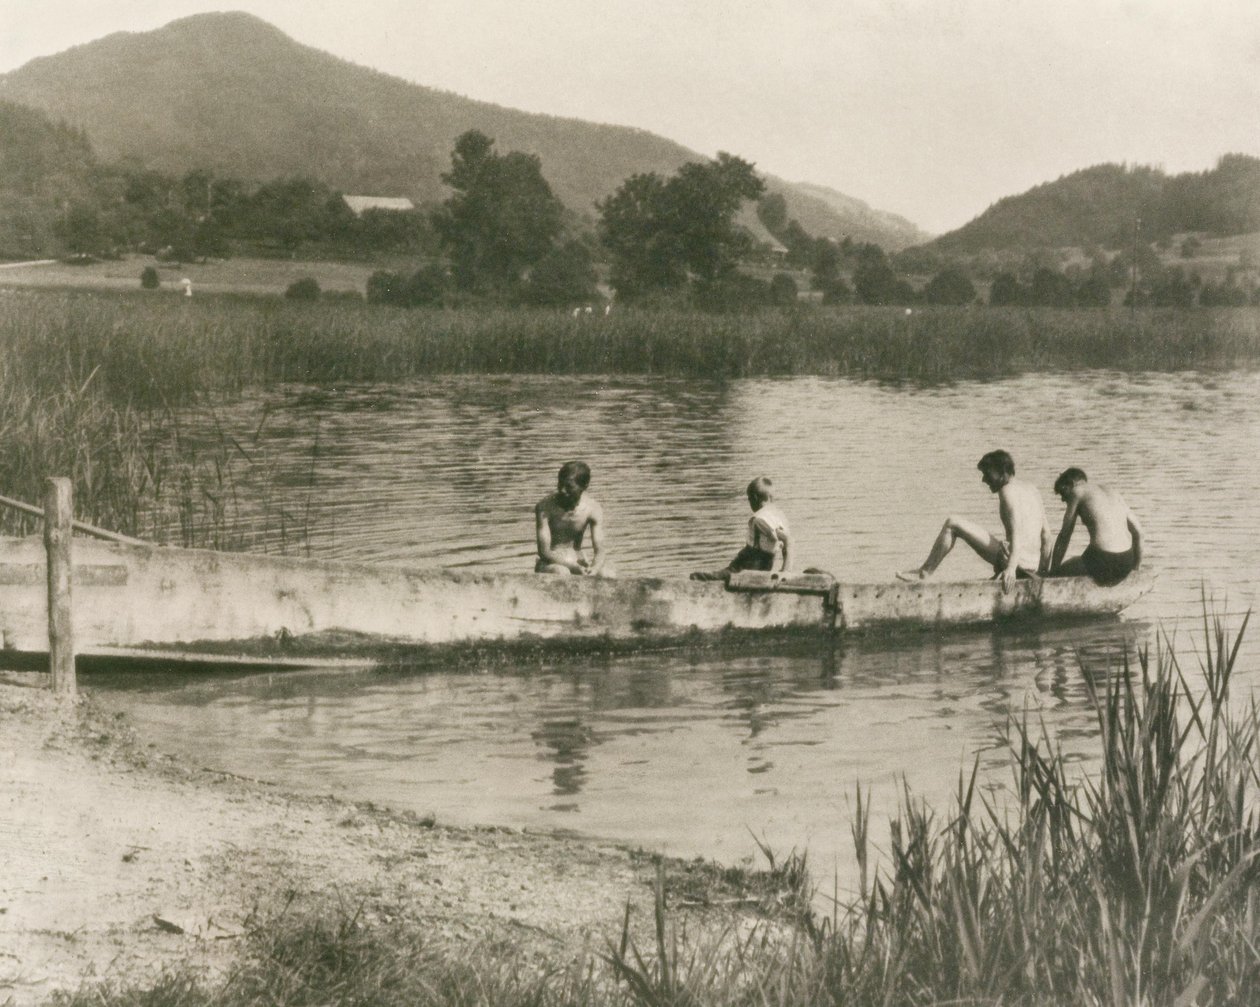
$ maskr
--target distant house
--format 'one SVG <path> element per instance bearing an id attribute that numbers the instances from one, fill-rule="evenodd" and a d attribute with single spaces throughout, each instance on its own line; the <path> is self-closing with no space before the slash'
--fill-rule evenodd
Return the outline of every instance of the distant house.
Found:
<path id="1" fill-rule="evenodd" d="M 403 197 L 394 197 L 359 195 L 343 195 L 343 200 L 350 210 L 358 217 L 368 210 L 378 210 L 398 212 L 415 210 L 415 206 L 410 199 Z"/>

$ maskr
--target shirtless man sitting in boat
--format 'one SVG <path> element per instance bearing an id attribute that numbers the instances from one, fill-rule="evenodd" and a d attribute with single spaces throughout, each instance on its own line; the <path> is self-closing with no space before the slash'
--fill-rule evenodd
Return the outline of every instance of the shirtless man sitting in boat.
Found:
<path id="1" fill-rule="evenodd" d="M 1015 477 L 1014 461 L 1007 451 L 997 450 L 985 454 L 977 465 L 985 485 L 999 497 L 999 511 L 1005 537 L 996 536 L 981 526 L 967 519 L 953 516 L 947 518 L 927 558 L 919 568 L 896 573 L 899 580 L 916 581 L 930 577 L 960 538 L 993 568 L 995 577 L 1000 577 L 1004 591 L 1009 591 L 1018 577 L 1032 576 L 1049 569 L 1051 554 L 1051 534 L 1040 495 L 1034 486 Z"/>
<path id="2" fill-rule="evenodd" d="M 538 558 L 534 569 L 538 573 L 565 575 L 595 575 L 602 571 L 605 559 L 603 544 L 603 513 L 600 504 L 586 492 L 590 479 L 590 468 L 582 461 L 572 461 L 564 464 L 559 471 L 556 490 L 540 501 L 535 508 Z M 588 559 L 581 551 L 584 537 L 589 528 L 592 554 Z"/>
<path id="3" fill-rule="evenodd" d="M 1063 523 L 1054 547 L 1050 568 L 1051 576 L 1089 576 L 1099 585 L 1108 586 L 1116 584 L 1141 566 L 1141 526 L 1120 494 L 1101 485 L 1089 483 L 1085 471 L 1073 467 L 1065 470 L 1054 483 L 1054 491 L 1066 505 Z M 1067 561 L 1063 560 L 1079 516 L 1090 534 L 1090 542 L 1083 554 Z"/>

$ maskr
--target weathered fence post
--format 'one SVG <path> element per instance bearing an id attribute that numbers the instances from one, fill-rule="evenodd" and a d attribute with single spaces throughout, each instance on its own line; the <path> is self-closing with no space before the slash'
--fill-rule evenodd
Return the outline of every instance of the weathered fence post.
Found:
<path id="1" fill-rule="evenodd" d="M 72 485 L 68 478 L 47 478 L 44 505 L 44 538 L 47 560 L 49 659 L 53 691 L 71 697 L 76 693 L 75 658 L 71 605 L 73 516 Z"/>

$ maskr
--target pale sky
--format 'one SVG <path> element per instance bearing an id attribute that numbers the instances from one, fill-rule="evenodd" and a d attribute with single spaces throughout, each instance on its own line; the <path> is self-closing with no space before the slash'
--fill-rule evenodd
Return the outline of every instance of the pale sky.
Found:
<path id="1" fill-rule="evenodd" d="M 410 81 L 525 110 L 639 127 L 668 137 L 706 155 L 729 150 L 786 179 L 823 183 L 938 233 L 961 225 L 998 199 L 1092 164 L 1109 161 L 1160 165 L 1169 172 L 1208 169 L 1226 151 L 1260 155 L 1260 0 L 657 0 L 111 0 L 0 0 L 0 72 L 112 32 L 150 30 L 179 17 L 211 10 L 245 10 L 275 25 L 297 41 Z"/>

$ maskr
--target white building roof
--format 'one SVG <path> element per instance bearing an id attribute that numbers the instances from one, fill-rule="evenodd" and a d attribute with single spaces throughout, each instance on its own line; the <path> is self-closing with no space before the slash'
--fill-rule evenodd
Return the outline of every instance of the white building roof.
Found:
<path id="1" fill-rule="evenodd" d="M 360 216 L 369 209 L 375 209 L 391 211 L 409 211 L 415 208 L 411 200 L 404 197 L 394 197 L 359 195 L 343 195 L 343 199 L 346 204 L 356 216 Z"/>

